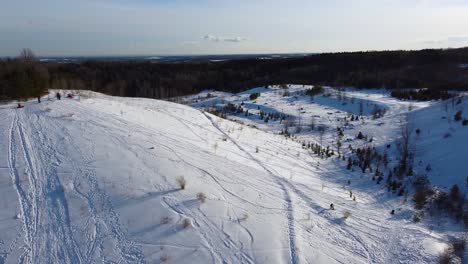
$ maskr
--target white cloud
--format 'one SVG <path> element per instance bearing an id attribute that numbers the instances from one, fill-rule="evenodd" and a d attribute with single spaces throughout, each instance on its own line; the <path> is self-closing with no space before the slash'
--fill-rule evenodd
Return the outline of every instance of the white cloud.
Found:
<path id="1" fill-rule="evenodd" d="M 232 42 L 237 43 L 242 42 L 248 39 L 241 37 L 232 37 L 228 38 L 216 36 L 210 35 L 206 35 L 202 37 L 204 38 L 203 39 L 215 42 Z"/>
<path id="2" fill-rule="evenodd" d="M 468 42 L 468 36 L 452 36 L 446 39 L 448 40 L 446 41 L 454 43 L 455 41 L 455 43 L 462 42 Z"/>
<path id="3" fill-rule="evenodd" d="M 184 41 L 186 42 L 181 42 L 180 45 L 183 46 L 194 46 L 199 44 L 199 42 L 197 41 Z"/>
<path id="4" fill-rule="evenodd" d="M 246 40 L 246 38 L 240 37 L 236 37 L 232 38 L 225 38 L 224 41 L 229 42 L 241 42 Z"/>
<path id="5" fill-rule="evenodd" d="M 450 37 L 440 39 L 428 40 L 422 41 L 423 44 L 430 45 L 455 45 L 468 44 L 468 36 L 448 36 Z"/>
<path id="6" fill-rule="evenodd" d="M 203 39 L 212 41 L 217 42 L 221 41 L 220 40 L 220 38 L 212 35 L 205 35 L 203 38 Z"/>

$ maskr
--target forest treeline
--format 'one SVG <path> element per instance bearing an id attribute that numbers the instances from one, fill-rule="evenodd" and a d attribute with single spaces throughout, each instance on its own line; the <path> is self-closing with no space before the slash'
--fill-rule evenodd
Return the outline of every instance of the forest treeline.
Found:
<path id="1" fill-rule="evenodd" d="M 221 62 L 198 61 L 182 63 L 157 63 L 149 61 L 86 61 L 78 63 L 52 63 L 42 64 L 47 70 L 47 87 L 58 89 L 86 89 L 113 95 L 134 97 L 165 98 L 191 94 L 207 89 L 214 89 L 222 91 L 236 92 L 254 87 L 285 83 L 304 84 L 316 84 L 338 86 L 353 86 L 359 88 L 427 88 L 434 91 L 457 90 L 468 90 L 468 66 L 468 47 L 459 49 L 438 49 L 414 51 L 383 51 L 336 53 L 326 53 L 299 57 L 267 60 L 253 59 L 234 60 Z M 0 65 L 0 98 L 11 98 L 15 91 L 16 79 L 11 77 L 11 68 L 23 67 L 24 62 L 16 60 L 3 61 Z"/>

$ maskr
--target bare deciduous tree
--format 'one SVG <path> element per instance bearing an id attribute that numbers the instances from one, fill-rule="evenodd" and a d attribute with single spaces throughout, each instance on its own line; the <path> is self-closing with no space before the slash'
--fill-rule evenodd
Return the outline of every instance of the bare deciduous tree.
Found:
<path id="1" fill-rule="evenodd" d="M 400 164 L 399 173 L 400 177 L 404 176 L 408 171 L 410 167 L 411 160 L 410 158 L 411 154 L 412 146 L 411 138 L 412 130 L 410 122 L 408 115 L 405 115 L 400 121 L 400 134 L 401 138 L 398 147 L 400 154 Z"/>
<path id="2" fill-rule="evenodd" d="M 322 146 L 323 138 L 324 135 L 326 130 L 326 127 L 322 125 L 323 126 L 319 126 L 318 128 L 320 137 L 320 146 Z"/>
<path id="3" fill-rule="evenodd" d="M 363 114 L 363 109 L 364 111 L 363 107 L 364 109 L 363 104 L 363 103 L 361 100 L 359 103 L 359 115 L 362 116 Z"/>
<path id="4" fill-rule="evenodd" d="M 32 50 L 28 48 L 23 48 L 25 49 L 22 49 L 18 57 L 20 60 L 28 62 L 36 61 L 37 60 L 36 56 Z"/>
<path id="5" fill-rule="evenodd" d="M 312 117 L 309 125 L 312 131 L 313 129 L 314 131 L 316 124 L 315 118 L 313 115 Z"/>

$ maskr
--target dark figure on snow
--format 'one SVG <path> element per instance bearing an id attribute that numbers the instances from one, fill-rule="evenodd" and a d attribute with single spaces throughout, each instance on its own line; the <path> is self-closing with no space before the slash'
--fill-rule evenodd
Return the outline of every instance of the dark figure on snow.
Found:
<path id="1" fill-rule="evenodd" d="M 38 103 L 41 103 L 41 99 L 39 95 L 37 98 L 38 99 Z"/>
<path id="2" fill-rule="evenodd" d="M 59 92 L 56 93 L 57 100 L 61 100 L 61 96 Z"/>
<path id="3" fill-rule="evenodd" d="M 332 202 L 330 205 L 330 210 L 335 210 L 334 205 Z"/>

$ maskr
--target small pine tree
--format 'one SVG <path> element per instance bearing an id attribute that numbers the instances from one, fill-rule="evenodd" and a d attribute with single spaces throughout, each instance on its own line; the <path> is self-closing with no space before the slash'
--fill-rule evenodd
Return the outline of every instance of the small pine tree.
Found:
<path id="1" fill-rule="evenodd" d="M 361 133 L 363 132 L 359 132 L 357 138 L 359 139 L 363 139 L 364 137 L 365 136 Z"/>
<path id="2" fill-rule="evenodd" d="M 460 189 L 456 183 L 455 185 L 453 185 L 450 191 L 450 197 L 452 200 L 452 201 L 456 202 L 460 201 L 461 197 Z"/>
<path id="3" fill-rule="evenodd" d="M 351 170 L 352 166 L 352 160 L 350 156 L 348 159 L 347 169 L 350 170 Z"/>
<path id="4" fill-rule="evenodd" d="M 427 193 L 423 188 L 422 190 L 418 190 L 415 194 L 414 193 L 413 200 L 415 204 L 415 208 L 417 209 L 423 209 L 427 201 Z"/>
<path id="5" fill-rule="evenodd" d="M 250 95 L 249 98 L 250 100 L 254 100 L 258 98 L 260 95 L 260 93 L 254 93 Z"/>
<path id="6" fill-rule="evenodd" d="M 454 120 L 457 121 L 457 122 L 462 120 L 462 112 L 461 110 L 457 112 L 454 116 Z"/>

